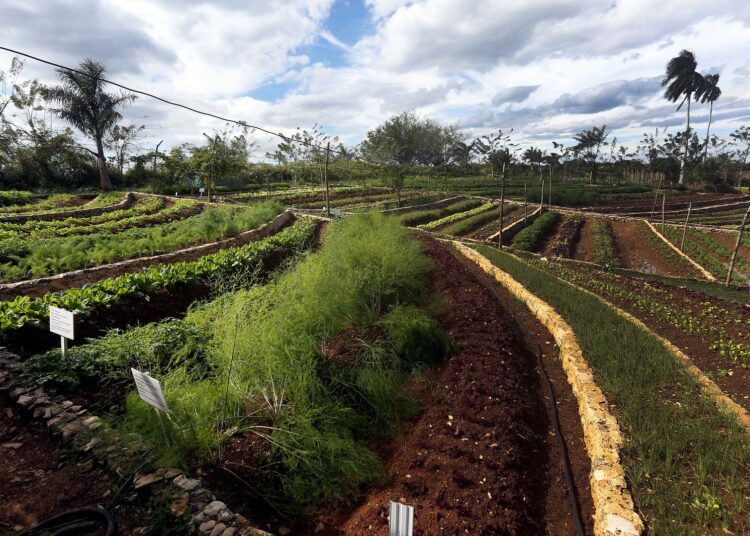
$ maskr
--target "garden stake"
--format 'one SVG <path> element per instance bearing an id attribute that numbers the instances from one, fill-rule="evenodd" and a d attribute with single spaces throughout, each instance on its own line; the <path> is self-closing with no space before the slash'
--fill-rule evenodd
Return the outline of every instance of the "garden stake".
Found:
<path id="1" fill-rule="evenodd" d="M 730 286 L 731 279 L 733 272 L 737 254 L 741 241 L 741 240 L 748 215 L 750 212 L 750 204 L 747 210 L 744 215 L 739 230 L 737 239 L 734 250 L 732 255 L 728 273 L 726 281 L 726 286 Z"/>
<path id="2" fill-rule="evenodd" d="M 527 183 L 527 181 L 524 181 L 524 224 L 528 223 L 527 222 L 528 208 Z"/>
<path id="3" fill-rule="evenodd" d="M 539 209 L 540 215 L 541 215 L 543 211 L 544 189 L 544 179 L 542 179 L 541 187 L 541 191 L 540 210 Z"/>
<path id="4" fill-rule="evenodd" d="M 330 146 L 330 142 L 328 142 L 326 148 L 326 154 L 324 170 L 325 197 L 326 209 L 326 213 L 327 217 L 331 217 L 330 205 L 329 192 L 329 185 L 327 175 L 328 166 L 329 162 Z"/>
<path id="5" fill-rule="evenodd" d="M 684 226 L 681 243 L 680 247 L 680 251 L 683 251 L 686 234 L 692 206 L 692 201 L 689 205 L 688 211 Z"/>
<path id="6" fill-rule="evenodd" d="M 498 246 L 501 250 L 502 248 L 503 224 L 504 208 L 504 185 L 505 179 L 503 174 L 501 181 L 500 211 L 500 218 L 498 240 Z"/>

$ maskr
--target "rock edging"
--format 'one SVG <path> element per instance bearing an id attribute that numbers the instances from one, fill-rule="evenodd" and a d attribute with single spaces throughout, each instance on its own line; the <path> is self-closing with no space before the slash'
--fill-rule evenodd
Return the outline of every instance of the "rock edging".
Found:
<path id="1" fill-rule="evenodd" d="M 511 276 L 498 268 L 482 255 L 457 241 L 452 241 L 454 248 L 493 277 L 517 298 L 522 301 L 554 337 L 560 349 L 563 367 L 578 402 L 585 441 L 591 461 L 590 485 L 594 504 L 594 534 L 604 536 L 626 535 L 637 536 L 643 533 L 644 525 L 634 506 L 633 500 L 626 483 L 624 470 L 620 461 L 620 451 L 623 440 L 618 423 L 609 410 L 608 402 L 600 388 L 595 384 L 593 374 L 584 357 L 572 328 L 551 306 L 533 294 Z"/>
<path id="2" fill-rule="evenodd" d="M 0 394 L 9 398 L 21 412 L 33 419 L 43 421 L 51 433 L 61 436 L 63 443 L 78 450 L 91 454 L 98 461 L 122 476 L 122 461 L 133 456 L 125 447 L 119 447 L 109 441 L 103 441 L 102 437 L 117 433 L 107 427 L 106 423 L 83 407 L 50 392 L 20 372 L 21 362 L 18 356 L 0 347 Z M 233 512 L 204 486 L 200 479 L 190 478 L 177 469 L 160 469 L 152 473 L 135 475 L 132 484 L 135 491 L 144 491 L 170 499 L 170 508 L 176 516 L 189 516 L 191 526 L 196 533 L 207 536 L 273 536 L 267 532 L 251 526 L 247 518 Z"/>

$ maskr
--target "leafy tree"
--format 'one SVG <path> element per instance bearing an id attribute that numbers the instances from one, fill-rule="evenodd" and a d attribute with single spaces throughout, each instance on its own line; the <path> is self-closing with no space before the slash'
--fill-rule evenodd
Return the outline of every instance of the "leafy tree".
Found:
<path id="1" fill-rule="evenodd" d="M 93 139 L 96 145 L 96 152 L 88 150 L 96 157 L 100 175 L 100 185 L 102 189 L 111 189 L 112 185 L 107 168 L 104 152 L 104 138 L 108 131 L 113 128 L 122 117 L 116 109 L 133 101 L 137 97 L 124 92 L 106 93 L 104 80 L 105 68 L 101 63 L 91 59 L 85 59 L 78 67 L 78 72 L 62 69 L 57 70 L 61 84 L 47 89 L 47 99 L 59 106 L 54 112 L 83 133 Z"/>
<path id="2" fill-rule="evenodd" d="M 665 90 L 664 97 L 671 102 L 681 101 L 676 110 L 679 111 L 683 104 L 687 103 L 685 136 L 683 140 L 685 145 L 680 167 L 679 184 L 684 184 L 684 174 L 689 149 L 687 144 L 690 137 L 690 102 L 692 97 L 703 85 L 703 77 L 696 71 L 697 62 L 693 53 L 683 49 L 677 56 L 671 59 L 667 65 L 665 75 L 661 83 Z"/>
<path id="3" fill-rule="evenodd" d="M 104 141 L 105 147 L 115 151 L 114 159 L 120 175 L 123 175 L 125 162 L 130 154 L 132 149 L 136 146 L 136 142 L 141 133 L 145 130 L 145 125 L 139 125 L 132 124 L 124 126 L 115 125 L 108 131 L 107 136 Z"/>
<path id="4" fill-rule="evenodd" d="M 497 132 L 491 133 L 477 138 L 472 142 L 472 151 L 479 156 L 480 162 L 489 165 L 491 173 L 491 178 L 494 179 L 496 169 L 501 171 L 501 177 L 505 179 L 507 168 L 512 161 L 517 150 L 517 145 L 511 141 L 510 133 L 513 133 L 513 128 L 506 134 L 500 128 Z"/>
<path id="5" fill-rule="evenodd" d="M 730 138 L 732 139 L 734 144 L 740 148 L 739 154 L 741 154 L 739 175 L 738 182 L 738 189 L 741 185 L 743 172 L 747 162 L 748 156 L 750 156 L 750 127 L 746 126 L 742 126 L 730 134 Z"/>
<path id="6" fill-rule="evenodd" d="M 576 150 L 581 154 L 584 160 L 589 166 L 589 182 L 593 183 L 597 169 L 601 148 L 607 145 L 606 138 L 610 135 L 606 130 L 606 125 L 599 127 L 594 127 L 590 130 L 584 130 L 573 137 L 577 141 Z"/>
<path id="7" fill-rule="evenodd" d="M 710 104 L 709 117 L 706 134 L 704 153 L 702 162 L 705 163 L 707 156 L 710 130 L 712 119 L 713 104 L 718 100 L 722 92 L 718 85 L 720 74 L 708 74 L 703 77 L 702 83 L 696 92 L 695 97 L 696 101 L 700 101 L 702 104 L 707 102 Z"/>

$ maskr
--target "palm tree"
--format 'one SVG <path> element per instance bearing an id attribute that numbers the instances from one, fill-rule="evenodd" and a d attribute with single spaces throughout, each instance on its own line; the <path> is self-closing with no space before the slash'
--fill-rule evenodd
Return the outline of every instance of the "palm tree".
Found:
<path id="1" fill-rule="evenodd" d="M 666 87 L 664 97 L 671 102 L 676 102 L 683 98 L 676 110 L 679 111 L 683 104 L 687 101 L 687 111 L 685 145 L 680 168 L 679 185 L 684 184 L 684 172 L 688 151 L 688 144 L 690 128 L 690 102 L 693 95 L 702 85 L 702 76 L 696 71 L 697 62 L 693 53 L 683 49 L 679 55 L 671 59 L 667 65 L 665 75 L 661 83 L 662 87 Z"/>
<path id="2" fill-rule="evenodd" d="M 100 176 L 100 185 L 102 189 L 111 189 L 112 186 L 106 164 L 103 139 L 105 135 L 122 117 L 117 108 L 134 100 L 136 96 L 123 92 L 111 94 L 104 90 L 104 79 L 105 69 L 102 64 L 92 59 L 85 59 L 75 71 L 61 68 L 57 70 L 61 84 L 47 89 L 47 99 L 59 105 L 58 109 L 52 110 L 60 117 L 94 140 L 97 148 L 96 152 L 87 149 L 96 157 Z"/>
<path id="3" fill-rule="evenodd" d="M 710 106 L 709 116 L 707 129 L 703 159 L 703 163 L 705 163 L 707 156 L 710 128 L 712 120 L 712 111 L 714 102 L 718 100 L 722 92 L 718 85 L 720 74 L 708 74 L 703 77 L 703 82 L 695 95 L 695 100 L 704 103 L 708 102 Z"/>

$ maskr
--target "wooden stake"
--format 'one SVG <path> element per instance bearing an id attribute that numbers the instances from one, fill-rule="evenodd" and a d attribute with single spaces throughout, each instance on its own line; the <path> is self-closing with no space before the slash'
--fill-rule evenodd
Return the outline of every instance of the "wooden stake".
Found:
<path id="1" fill-rule="evenodd" d="M 685 241 L 688 224 L 691 213 L 692 206 L 692 202 L 691 202 L 688 209 L 687 216 L 685 222 L 681 241 L 680 250 L 681 251 L 683 251 L 684 247 L 684 243 Z"/>
<path id="2" fill-rule="evenodd" d="M 498 246 L 501 250 L 502 248 L 503 226 L 504 206 L 504 186 L 505 180 L 504 173 L 501 181 L 501 185 L 500 208 L 500 221 L 499 225 Z"/>
<path id="3" fill-rule="evenodd" d="M 741 241 L 748 214 L 750 214 L 750 204 L 747 210 L 744 215 L 739 230 L 737 239 L 733 253 L 731 259 L 728 273 L 726 281 L 726 286 L 730 285 L 736 259 L 737 254 Z"/>
<path id="4" fill-rule="evenodd" d="M 527 181 L 524 181 L 524 224 L 528 223 L 527 222 L 528 210 L 528 204 L 527 185 Z"/>
<path id="5" fill-rule="evenodd" d="M 653 221 L 654 214 L 659 193 L 661 185 L 661 176 L 656 190 L 654 201 L 650 218 L 650 221 Z"/>
<path id="6" fill-rule="evenodd" d="M 324 169 L 324 176 L 325 194 L 326 214 L 330 219 L 331 213 L 330 208 L 329 189 L 329 185 L 327 175 L 328 166 L 329 162 L 330 146 L 330 142 L 328 142 L 326 148 L 326 155 Z"/>
<path id="7" fill-rule="evenodd" d="M 544 190 L 544 179 L 542 179 L 541 187 L 541 191 L 540 210 L 540 216 L 543 210 Z"/>

